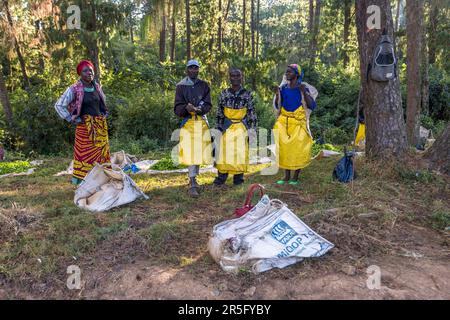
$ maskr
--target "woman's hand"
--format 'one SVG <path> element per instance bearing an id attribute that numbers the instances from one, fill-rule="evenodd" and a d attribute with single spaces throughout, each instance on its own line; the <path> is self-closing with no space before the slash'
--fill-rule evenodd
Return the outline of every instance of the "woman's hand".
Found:
<path id="1" fill-rule="evenodd" d="M 76 119 L 79 117 L 76 115 L 72 115 L 71 117 L 71 121 L 72 123 L 76 123 Z"/>
<path id="2" fill-rule="evenodd" d="M 307 89 L 305 84 L 301 84 L 300 87 L 301 92 L 305 95 L 306 91 L 306 89 Z"/>

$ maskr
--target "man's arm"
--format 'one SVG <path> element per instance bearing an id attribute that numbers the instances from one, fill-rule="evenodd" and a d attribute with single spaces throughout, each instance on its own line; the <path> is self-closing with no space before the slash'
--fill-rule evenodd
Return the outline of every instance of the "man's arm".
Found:
<path id="1" fill-rule="evenodd" d="M 209 86 L 205 81 L 204 86 L 203 98 L 200 103 L 202 104 L 201 106 L 199 105 L 198 107 L 201 107 L 201 111 L 197 114 L 204 115 L 208 113 L 209 113 L 212 107 L 211 97 L 210 94 L 210 90 Z"/>
<path id="2" fill-rule="evenodd" d="M 256 129 L 257 127 L 257 117 L 255 105 L 253 95 L 252 93 L 249 93 L 249 97 L 247 107 L 247 111 L 246 120 L 247 124 L 250 129 Z"/>
<path id="3" fill-rule="evenodd" d="M 184 98 L 183 93 L 183 89 L 181 85 L 178 85 L 176 88 L 175 98 L 174 107 L 174 112 L 177 116 L 182 118 L 187 117 L 188 113 L 186 109 L 187 104 Z"/>

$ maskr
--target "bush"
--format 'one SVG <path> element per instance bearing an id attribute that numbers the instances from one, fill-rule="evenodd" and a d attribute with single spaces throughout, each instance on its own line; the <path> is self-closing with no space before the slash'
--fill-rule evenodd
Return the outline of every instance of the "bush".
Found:
<path id="1" fill-rule="evenodd" d="M 352 133 L 346 131 L 340 128 L 333 127 L 335 128 L 330 128 L 325 131 L 324 136 L 326 142 L 329 143 L 341 145 L 350 143 L 352 140 Z"/>
<path id="2" fill-rule="evenodd" d="M 173 111 L 173 104 L 174 98 L 173 93 L 170 94 L 158 92 L 153 92 L 146 88 L 139 88 L 130 92 L 127 100 L 123 105 L 117 106 L 117 119 L 115 123 L 115 128 L 114 137 L 120 141 L 129 140 L 137 141 L 144 138 L 149 139 L 147 141 L 157 141 L 158 146 L 166 146 L 170 144 L 171 135 L 173 130 L 177 129 L 180 121 L 175 115 Z"/>
<path id="3" fill-rule="evenodd" d="M 117 137 L 110 139 L 110 148 L 112 152 L 123 150 L 127 153 L 134 155 L 141 155 L 149 152 L 159 148 L 157 140 L 146 137 L 142 137 L 138 139 L 136 139 L 129 137 Z"/>

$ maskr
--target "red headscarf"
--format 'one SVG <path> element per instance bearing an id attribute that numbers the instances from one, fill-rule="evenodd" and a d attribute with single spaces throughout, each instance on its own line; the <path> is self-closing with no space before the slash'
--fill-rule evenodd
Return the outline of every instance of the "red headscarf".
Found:
<path id="1" fill-rule="evenodd" d="M 88 60 L 82 60 L 77 66 L 77 71 L 78 75 L 81 75 L 81 72 L 85 66 L 89 66 L 90 67 L 94 70 L 94 66 L 92 62 Z"/>

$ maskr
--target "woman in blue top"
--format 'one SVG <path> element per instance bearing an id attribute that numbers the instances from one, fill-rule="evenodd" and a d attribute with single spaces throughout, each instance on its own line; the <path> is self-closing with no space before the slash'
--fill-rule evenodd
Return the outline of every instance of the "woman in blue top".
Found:
<path id="1" fill-rule="evenodd" d="M 297 186 L 300 170 L 309 165 L 311 160 L 311 150 L 313 142 L 309 128 L 309 114 L 316 106 L 315 102 L 306 86 L 302 82 L 302 73 L 300 67 L 294 63 L 288 66 L 285 74 L 287 83 L 276 89 L 275 105 L 280 106 L 278 118 L 274 126 L 274 130 L 276 145 L 277 163 L 280 168 L 285 169 L 285 178 L 276 182 L 281 185 L 287 183 Z M 294 171 L 293 177 L 291 180 L 291 171 Z"/>

